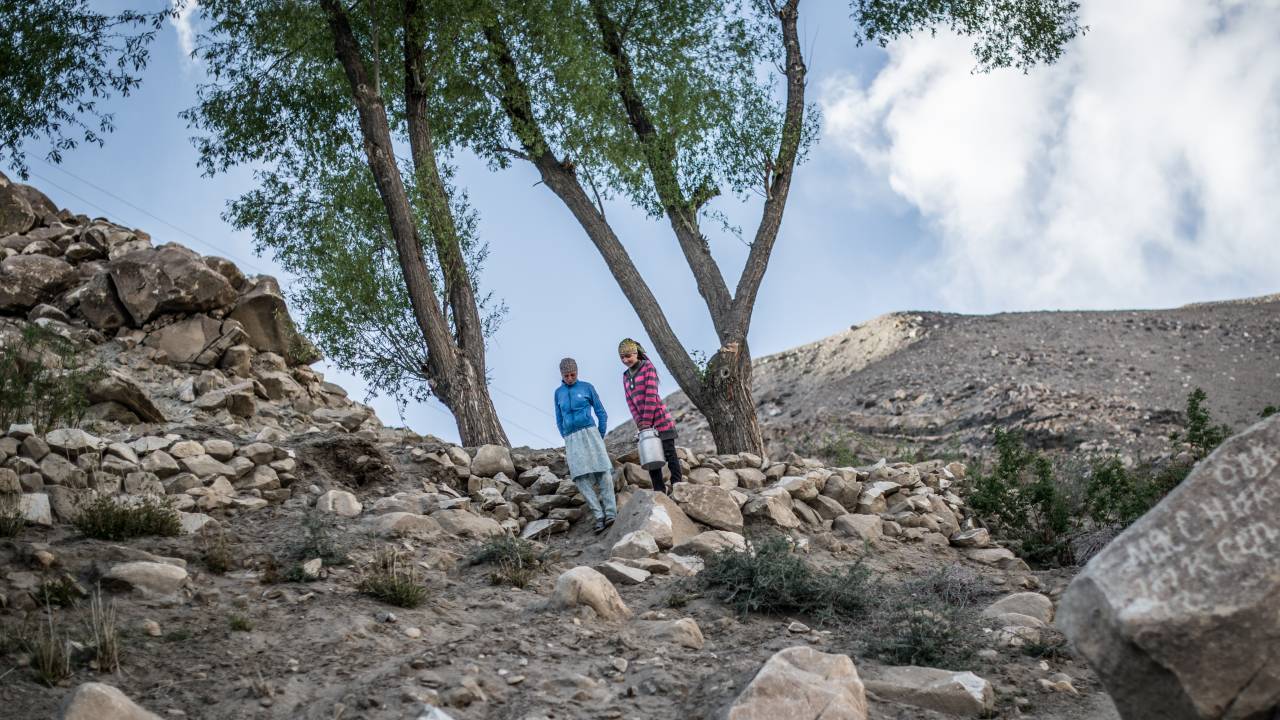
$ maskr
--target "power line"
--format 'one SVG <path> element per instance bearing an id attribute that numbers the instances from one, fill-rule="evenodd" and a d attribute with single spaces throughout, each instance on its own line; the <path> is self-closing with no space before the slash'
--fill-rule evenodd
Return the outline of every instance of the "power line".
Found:
<path id="1" fill-rule="evenodd" d="M 47 166 L 59 171 L 80 182 L 98 191 L 123 203 L 133 209 L 183 234 L 195 242 L 220 254 L 238 262 L 242 266 L 255 271 L 260 274 L 273 275 L 277 274 L 258 267 L 253 263 L 226 251 L 204 240 L 193 233 L 175 224 L 100 186 L 61 167 L 42 161 Z M 112 214 L 97 204 L 91 202 L 44 177 L 34 172 L 32 174 L 44 181 L 91 205 L 105 213 Z"/>

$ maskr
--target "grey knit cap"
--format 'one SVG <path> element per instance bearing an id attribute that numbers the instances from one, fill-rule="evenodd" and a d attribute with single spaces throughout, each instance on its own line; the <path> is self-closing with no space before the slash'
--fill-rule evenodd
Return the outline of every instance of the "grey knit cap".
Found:
<path id="1" fill-rule="evenodd" d="M 566 357 L 560 361 L 559 367 L 561 375 L 569 373 L 575 373 L 579 370 L 575 359 Z"/>

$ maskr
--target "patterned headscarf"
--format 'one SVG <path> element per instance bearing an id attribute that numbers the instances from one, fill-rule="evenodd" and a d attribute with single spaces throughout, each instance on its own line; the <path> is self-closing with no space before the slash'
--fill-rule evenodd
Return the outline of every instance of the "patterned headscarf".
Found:
<path id="1" fill-rule="evenodd" d="M 575 359 L 567 357 L 560 361 L 559 366 L 560 374 L 564 375 L 568 373 L 575 373 L 579 370 Z"/>
<path id="2" fill-rule="evenodd" d="M 618 350 L 619 355 L 628 354 L 633 352 L 637 354 L 637 357 L 644 357 L 645 355 L 643 348 L 636 340 L 629 338 L 625 338 L 619 343 Z"/>

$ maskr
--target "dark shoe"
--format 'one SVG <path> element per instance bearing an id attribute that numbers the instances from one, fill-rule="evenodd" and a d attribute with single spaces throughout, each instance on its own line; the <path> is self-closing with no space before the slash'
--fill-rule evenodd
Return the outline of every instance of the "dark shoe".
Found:
<path id="1" fill-rule="evenodd" d="M 602 532 L 606 529 L 606 520 L 597 520 L 594 526 L 594 531 L 597 535 Z"/>
<path id="2" fill-rule="evenodd" d="M 604 523 L 605 528 L 610 527 L 616 522 L 614 517 L 610 516 L 605 518 Z"/>

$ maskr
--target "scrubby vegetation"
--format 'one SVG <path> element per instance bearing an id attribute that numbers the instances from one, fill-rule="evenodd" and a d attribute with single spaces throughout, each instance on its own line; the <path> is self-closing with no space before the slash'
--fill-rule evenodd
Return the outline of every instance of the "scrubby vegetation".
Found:
<path id="1" fill-rule="evenodd" d="M 1128 465 L 1117 456 L 1089 461 L 1052 462 L 1045 456 L 1028 448 L 1020 434 L 997 430 L 995 438 L 996 459 L 991 467 L 974 474 L 967 502 L 976 516 L 1003 542 L 1029 562 L 1039 565 L 1065 565 L 1084 560 L 1101 545 L 1096 540 L 1110 538 L 1147 512 L 1186 478 L 1195 462 L 1207 456 L 1233 432 L 1229 426 L 1215 423 L 1204 405 L 1206 394 L 1198 387 L 1187 396 L 1185 432 L 1173 434 L 1172 439 L 1185 442 L 1186 451 L 1177 459 Z"/>
<path id="2" fill-rule="evenodd" d="M 887 585 L 859 561 L 836 570 L 819 570 L 795 553 L 786 537 L 774 536 L 753 542 L 746 552 L 726 550 L 709 557 L 704 571 L 695 578 L 674 584 L 666 603 L 679 608 L 692 599 L 709 595 L 733 607 L 741 615 L 755 612 L 773 615 L 801 615 L 823 625 L 833 625 L 865 645 L 868 651 L 890 663 L 959 667 L 972 656 L 982 635 L 976 621 L 975 602 L 988 593 L 975 573 L 963 568 L 950 568 L 897 585 Z"/>
<path id="3" fill-rule="evenodd" d="M 178 536 L 181 532 L 181 523 L 177 512 L 167 500 L 149 495 L 134 503 L 120 502 L 110 496 L 98 496 L 82 506 L 72 523 L 80 532 L 89 537 L 104 540 L 120 540 L 145 536 Z"/>
<path id="4" fill-rule="evenodd" d="M 410 608 L 417 607 L 425 600 L 427 591 L 419 572 L 411 561 L 394 548 L 388 547 L 378 552 L 372 560 L 361 569 L 361 577 L 358 587 L 361 592 L 383 602 L 401 607 Z"/>
<path id="5" fill-rule="evenodd" d="M 525 539 L 508 536 L 503 536 L 486 541 L 469 559 L 471 565 L 485 564 L 492 565 L 489 575 L 490 582 L 495 585 L 503 585 L 521 588 L 526 587 L 543 567 L 546 560 L 546 554 L 533 543 Z"/>
<path id="6" fill-rule="evenodd" d="M 327 566 L 342 565 L 348 563 L 347 541 L 342 536 L 334 518 L 321 512 L 311 509 L 303 516 L 302 525 L 305 534 L 302 543 L 296 548 L 295 555 L 299 560 L 308 560 L 319 557 Z"/>
<path id="7" fill-rule="evenodd" d="M 31 324 L 19 330 L 7 329 L 10 334 L 18 337 L 4 337 L 0 345 L 0 427 L 7 427 L 12 423 L 31 423 L 41 435 L 56 427 L 75 427 L 81 421 L 88 406 L 88 388 L 103 377 L 104 369 L 98 365 L 86 365 L 73 342 L 37 325 Z"/>
<path id="8" fill-rule="evenodd" d="M 0 538 L 9 538 L 17 536 L 25 526 L 26 522 L 21 509 L 20 495 L 14 494 L 0 494 Z"/>
<path id="9" fill-rule="evenodd" d="M 818 570 L 794 553 L 787 537 L 773 536 L 753 542 L 746 552 L 721 552 L 711 557 L 699 577 L 706 588 L 742 615 L 753 612 L 772 614 L 799 613 L 812 617 L 820 623 L 863 618 L 867 615 L 873 602 L 870 571 L 859 562 L 840 570 Z"/>

